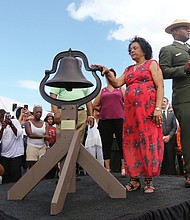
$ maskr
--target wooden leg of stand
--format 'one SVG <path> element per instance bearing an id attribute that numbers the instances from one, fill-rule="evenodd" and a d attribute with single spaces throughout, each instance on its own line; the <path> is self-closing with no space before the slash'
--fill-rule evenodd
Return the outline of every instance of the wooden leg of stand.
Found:
<path id="1" fill-rule="evenodd" d="M 72 193 L 76 192 L 76 171 L 74 171 L 73 174 L 73 176 L 71 180 L 69 188 L 68 193 Z M 62 169 L 63 169 L 64 163 L 66 158 L 65 157 L 60 161 L 59 165 L 60 163 L 59 168 L 60 166 L 59 177 Z"/>
<path id="2" fill-rule="evenodd" d="M 56 215 L 62 211 L 64 205 L 65 199 L 69 189 L 72 179 L 74 171 L 75 171 L 76 163 L 77 160 L 80 147 L 80 135 L 78 131 L 77 130 L 74 134 L 71 144 L 69 148 L 68 153 L 66 157 L 64 165 L 57 185 L 56 188 L 54 195 L 51 202 L 51 209 L 50 214 L 52 215 Z"/>
<path id="3" fill-rule="evenodd" d="M 126 188 L 109 172 L 86 150 L 82 145 L 80 148 L 78 159 L 77 161 L 83 168 L 94 180 L 111 198 L 126 198 Z"/>
<path id="4" fill-rule="evenodd" d="M 57 143 L 53 146 L 53 147 L 49 149 L 47 153 L 36 163 L 35 163 L 33 167 L 26 172 L 8 191 L 8 200 L 20 200 L 24 198 L 43 178 L 67 153 L 69 146 L 67 146 L 63 147 L 63 146 Z"/>

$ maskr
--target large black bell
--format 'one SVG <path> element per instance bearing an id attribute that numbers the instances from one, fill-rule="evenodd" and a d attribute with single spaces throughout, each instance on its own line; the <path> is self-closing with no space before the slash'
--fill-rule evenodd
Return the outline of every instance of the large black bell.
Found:
<path id="1" fill-rule="evenodd" d="M 81 70 L 81 68 L 79 64 L 79 60 L 77 58 L 71 57 L 65 57 L 60 60 L 60 64 L 57 72 L 55 76 L 50 80 L 45 83 L 45 85 L 52 87 L 62 88 L 66 88 L 69 92 L 70 91 L 74 88 L 83 88 L 92 87 L 93 85 L 92 83 L 85 78 Z"/>

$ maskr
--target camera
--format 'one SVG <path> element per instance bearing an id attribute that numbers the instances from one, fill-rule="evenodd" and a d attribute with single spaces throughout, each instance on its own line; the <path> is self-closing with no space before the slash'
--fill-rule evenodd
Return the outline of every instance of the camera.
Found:
<path id="1" fill-rule="evenodd" d="M 11 119 L 11 115 L 10 112 L 6 112 L 4 116 L 4 120 L 8 120 Z"/>

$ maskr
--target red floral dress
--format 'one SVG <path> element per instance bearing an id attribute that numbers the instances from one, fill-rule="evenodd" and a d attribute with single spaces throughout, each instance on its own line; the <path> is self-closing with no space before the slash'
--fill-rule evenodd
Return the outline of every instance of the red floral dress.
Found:
<path id="1" fill-rule="evenodd" d="M 151 115 L 152 115 L 156 106 L 156 90 L 151 73 L 149 69 L 152 60 L 150 60 L 145 63 L 134 70 L 134 65 L 128 67 L 125 71 L 126 88 L 125 101 L 124 123 L 123 132 L 123 150 L 124 156 L 126 163 L 126 170 L 129 176 L 135 177 L 136 176 L 154 177 L 160 174 L 160 170 L 163 157 L 164 147 L 162 131 L 162 127 L 157 127 L 149 117 Z"/>

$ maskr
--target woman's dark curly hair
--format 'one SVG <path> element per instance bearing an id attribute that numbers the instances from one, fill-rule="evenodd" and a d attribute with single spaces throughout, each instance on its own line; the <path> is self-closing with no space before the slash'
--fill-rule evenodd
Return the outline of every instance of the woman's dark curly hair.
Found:
<path id="1" fill-rule="evenodd" d="M 140 46 L 145 55 L 145 59 L 148 60 L 150 60 L 152 57 L 152 48 L 150 44 L 143 38 L 135 36 L 134 38 L 130 40 L 130 45 L 129 43 L 128 49 L 129 55 L 131 51 L 130 49 L 131 45 L 135 42 L 139 43 Z"/>

